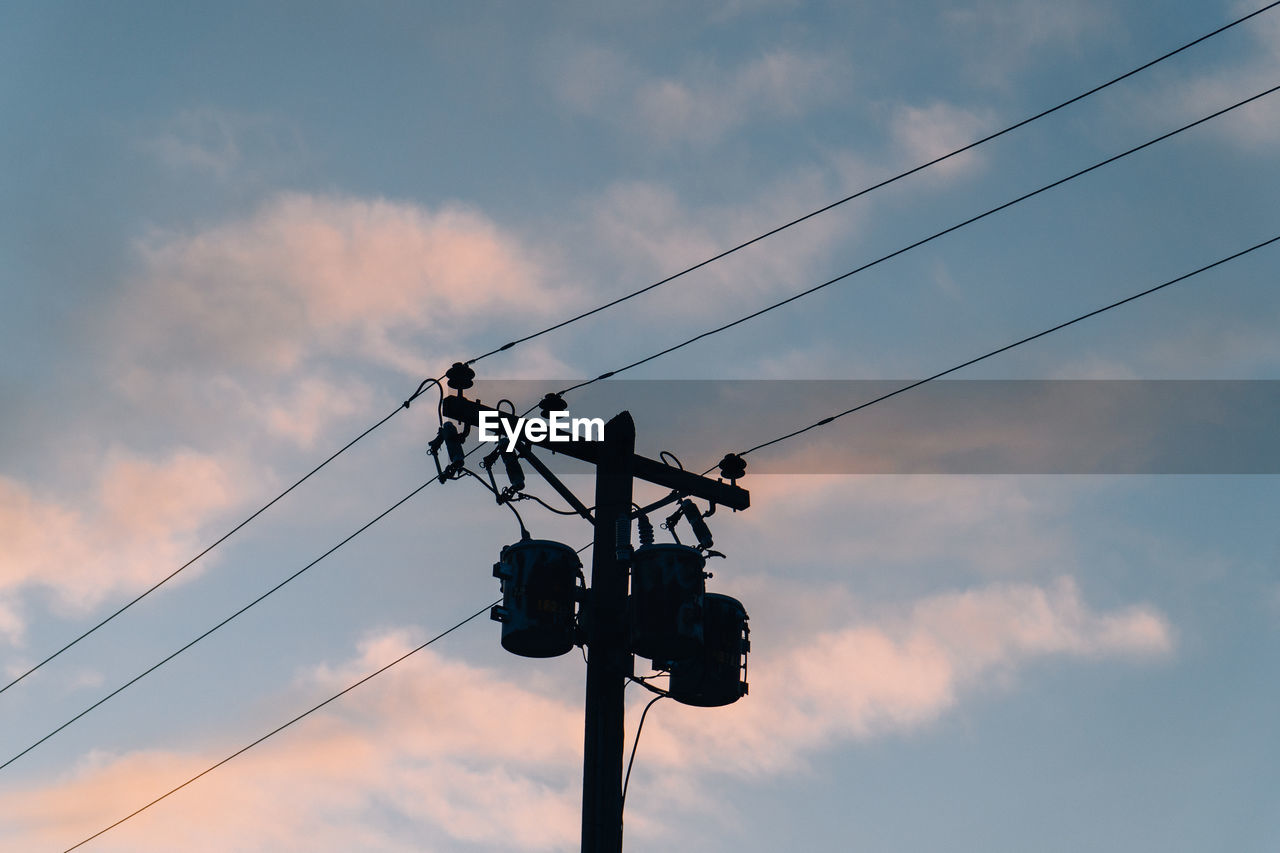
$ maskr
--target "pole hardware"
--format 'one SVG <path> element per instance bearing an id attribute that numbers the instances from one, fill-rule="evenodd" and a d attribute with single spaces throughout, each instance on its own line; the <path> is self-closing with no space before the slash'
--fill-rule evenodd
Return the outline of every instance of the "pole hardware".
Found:
<path id="1" fill-rule="evenodd" d="M 590 585 L 586 584 L 576 552 L 566 544 L 527 537 L 504 548 L 494 568 L 504 599 L 490 613 L 502 625 L 502 647 L 524 657 L 549 657 L 564 654 L 578 643 L 587 653 L 583 780 L 582 853 L 620 853 L 622 846 L 622 806 L 624 737 L 624 687 L 633 680 L 688 705 L 711 707 L 729 704 L 746 695 L 746 657 L 749 647 L 746 611 L 738 600 L 706 591 L 705 559 L 723 554 L 710 550 L 714 541 L 705 520 L 719 504 L 738 511 L 750 507 L 750 494 L 735 483 L 746 470 L 726 455 L 716 480 L 635 453 L 635 425 L 625 410 L 606 423 L 601 440 L 550 441 L 525 435 L 509 452 L 496 447 L 482 461 L 498 503 L 522 500 L 525 477 L 520 462 L 527 462 L 593 529 Z M 441 479 L 461 475 L 462 442 L 483 415 L 499 418 L 510 435 L 519 424 L 516 415 L 466 398 L 462 392 L 473 385 L 474 371 L 458 362 L 445 375 L 457 394 L 442 399 L 442 416 L 465 425 L 462 432 L 447 422 L 430 446 Z M 595 505 L 590 509 L 533 452 L 540 447 L 595 466 Z M 698 546 L 655 542 L 650 512 L 675 503 L 678 507 L 663 526 L 676 538 L 676 526 L 683 517 Z M 666 692 L 634 674 L 634 656 L 646 657 L 671 674 Z M 633 502 L 633 485 L 637 479 L 670 489 L 669 495 L 643 508 Z M 544 418 L 569 407 L 560 395 L 546 394 L 539 405 Z M 500 490 L 492 470 L 501 458 L 510 484 Z M 632 518 L 638 525 L 639 547 L 632 549 Z M 449 465 L 441 468 L 439 453 L 442 444 L 448 453 Z M 712 509 L 703 514 L 693 500 L 707 501 Z"/>

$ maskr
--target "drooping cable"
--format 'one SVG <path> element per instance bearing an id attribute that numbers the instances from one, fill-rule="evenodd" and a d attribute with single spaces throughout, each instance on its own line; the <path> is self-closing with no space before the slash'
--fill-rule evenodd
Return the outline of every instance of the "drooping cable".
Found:
<path id="1" fill-rule="evenodd" d="M 798 429 L 755 445 L 736 454 L 740 457 L 785 441 L 908 391 L 982 361 L 1070 326 L 1144 297 L 1261 249 L 1280 240 L 1280 234 L 1177 277 L 1038 332 L 916 381 Z M 715 465 L 703 472 L 704 476 L 716 469 Z"/>
<path id="2" fill-rule="evenodd" d="M 508 342 L 501 346 L 470 359 L 466 364 L 472 364 L 606 310 L 662 286 L 799 224 L 888 185 L 964 153 L 1050 115 L 1146 70 L 1279 5 L 1280 0 L 1275 1 L 1231 21 L 1174 49 L 1064 101 L 959 148 L 876 183 L 772 229 L 658 281 L 552 325 Z"/>
<path id="3" fill-rule="evenodd" d="M 520 514 L 515 508 L 510 500 L 502 500 L 500 492 L 495 489 L 475 472 L 467 468 L 463 467 L 460 473 L 474 478 L 477 482 L 498 499 L 498 503 L 507 507 L 514 515 L 517 521 L 519 527 L 521 540 L 531 538 Z"/>
<path id="4" fill-rule="evenodd" d="M 361 678 L 345 688 L 234 752 L 122 818 L 66 849 L 63 853 L 69 853 L 147 810 L 182 789 L 234 759 L 369 681 L 489 611 L 492 607 L 502 602 L 498 599 L 416 647 Z"/>
<path id="5" fill-rule="evenodd" d="M 234 620 L 299 577 L 408 501 L 437 480 L 433 478 L 419 486 L 310 562 L 286 577 L 272 587 L 110 692 L 0 764 L 0 771 L 122 692 Z"/>
<path id="6" fill-rule="evenodd" d="M 561 395 L 586 387 L 662 357 L 703 339 L 735 327 L 803 298 L 962 228 L 1131 155 L 1271 94 L 1280 89 L 1278 84 L 1266 90 L 1159 136 L 1015 198 L 864 264 L 856 268 L 732 321 L 703 332 L 676 344 L 593 378 L 576 383 L 558 392 Z"/>
<path id="7" fill-rule="evenodd" d="M 640 737 L 647 714 L 652 706 L 668 695 L 664 693 L 656 696 L 647 703 L 641 715 L 626 771 L 622 789 L 620 807 L 625 812 L 625 802 L 632 768 L 638 747 Z"/>
<path id="8" fill-rule="evenodd" d="M 570 509 L 563 509 L 552 506 L 544 500 L 535 495 L 528 493 L 522 492 L 515 498 L 519 500 L 531 500 L 540 505 L 547 510 L 555 514 L 565 516 L 578 516 L 579 514 L 576 510 Z"/>

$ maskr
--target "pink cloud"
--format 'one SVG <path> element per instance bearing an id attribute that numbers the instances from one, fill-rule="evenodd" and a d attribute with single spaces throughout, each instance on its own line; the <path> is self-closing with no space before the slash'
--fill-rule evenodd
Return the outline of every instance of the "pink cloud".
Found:
<path id="1" fill-rule="evenodd" d="M 456 205 L 433 211 L 409 203 L 285 193 L 270 200 L 251 216 L 189 234 L 156 234 L 141 247 L 145 270 L 120 314 L 126 353 L 145 364 L 238 364 L 279 374 L 297 369 L 306 359 L 337 351 L 421 373 L 422 356 L 411 356 L 408 342 L 426 331 L 456 342 L 459 321 L 543 313 L 555 305 L 554 293 L 535 254 L 480 213 Z"/>
<path id="2" fill-rule="evenodd" d="M 159 850 L 420 850 L 425 836 L 531 850 L 568 849 L 577 843 L 581 712 L 575 707 L 505 683 L 493 672 L 450 661 L 427 650 L 396 673 L 365 686 L 351 702 L 324 711 L 208 776 L 95 843 L 94 849 L 141 851 Z M 7 794 L 0 808 L 0 839 L 25 846 L 71 844 L 137 808 L 232 751 L 224 745 L 196 750 L 138 752 L 125 755 L 92 754 L 61 781 Z M 406 650 L 405 635 L 384 635 L 366 644 L 357 658 L 336 668 L 319 667 L 300 682 L 298 692 L 315 697 Z M 415 826 L 411 834 L 399 835 L 376 817 L 390 810 Z"/>
<path id="3" fill-rule="evenodd" d="M 51 590 L 60 605 L 82 612 L 115 592 L 141 589 L 189 557 L 204 523 L 239 500 L 234 464 L 186 449 L 156 461 L 117 450 L 107 453 L 94 482 L 88 484 L 84 494 L 66 500 L 37 494 L 21 482 L 0 477 L 0 539 L 7 544 L 0 556 L 0 589 L 10 596 L 33 586 Z M 3 623 L 12 637 L 20 631 L 21 621 L 13 608 Z"/>
<path id="4" fill-rule="evenodd" d="M 533 850 L 568 850 L 577 845 L 582 713 L 576 702 L 508 682 L 494 671 L 451 660 L 428 649 L 408 663 L 207 777 L 106 837 L 97 850 L 170 850 L 414 850 L 429 838 Z M 1164 617 L 1142 605 L 1099 614 L 1085 604 L 1070 579 L 1048 585 L 1002 584 L 925 598 L 898 612 L 799 634 L 795 642 L 773 646 L 761 641 L 753 658 L 750 697 L 732 706 L 711 711 L 663 703 L 646 727 L 642 770 L 633 795 L 685 812 L 712 807 L 715 774 L 795 772 L 812 753 L 838 743 L 909 731 L 928 724 L 969 694 L 1046 656 L 1145 658 L 1169 653 L 1173 643 Z M 62 780 L 8 794 L 0 805 L 0 839 L 33 843 L 73 842 L 137 807 L 231 751 L 225 744 L 217 748 L 90 756 Z M 411 647 L 407 634 L 374 636 L 351 661 L 307 672 L 294 691 L 314 697 L 341 687 Z M 661 819 L 635 821 L 633 829 L 652 838 L 663 835 Z M 635 693 L 629 719 L 633 727 L 646 694 Z M 414 827 L 410 838 L 390 828 L 405 821 Z M 643 777 L 672 779 L 656 790 Z M 400 821 L 382 820 L 390 810 Z"/>
<path id="5" fill-rule="evenodd" d="M 1004 680 L 1019 669 L 1045 657 L 1148 659 L 1168 655 L 1173 647 L 1173 632 L 1163 616 L 1147 605 L 1098 614 L 1083 602 L 1073 580 L 1061 579 L 1047 587 L 1025 584 L 1000 584 L 925 598 L 901 613 L 818 632 L 785 649 L 770 648 L 767 638 L 757 638 L 748 698 L 714 713 L 674 706 L 664 707 L 653 731 L 646 728 L 645 756 L 657 765 L 756 774 L 795 770 L 809 753 L 839 742 L 910 731 L 934 720 L 957 703 L 964 694 Z"/>

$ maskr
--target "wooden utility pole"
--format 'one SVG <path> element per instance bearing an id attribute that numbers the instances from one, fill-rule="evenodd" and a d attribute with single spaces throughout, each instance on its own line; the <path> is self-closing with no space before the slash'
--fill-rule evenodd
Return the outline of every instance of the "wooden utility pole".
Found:
<path id="1" fill-rule="evenodd" d="M 605 425 L 603 445 L 596 468 L 594 541 L 587 627 L 588 658 L 586 684 L 581 853 L 620 853 L 622 846 L 622 784 L 624 741 L 624 694 L 627 678 L 633 675 L 633 655 L 629 652 L 627 605 L 631 512 L 633 486 L 631 460 L 634 453 L 635 428 L 631 415 L 624 411 Z"/>

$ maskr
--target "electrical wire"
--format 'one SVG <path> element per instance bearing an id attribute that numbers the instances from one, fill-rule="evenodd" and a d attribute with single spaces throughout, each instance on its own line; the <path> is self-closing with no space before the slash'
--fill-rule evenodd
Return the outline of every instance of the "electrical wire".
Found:
<path id="1" fill-rule="evenodd" d="M 1126 304 L 1193 277 L 1274 243 L 1280 240 L 1280 234 L 1172 279 L 1003 346 L 919 380 L 793 431 L 756 445 L 737 454 L 743 456 L 785 441 L 935 380 L 1002 353 Z M 704 476 L 716 469 L 715 465 L 703 472 Z"/>
<path id="2" fill-rule="evenodd" d="M 876 183 L 772 229 L 658 281 L 552 325 L 511 341 L 467 361 L 469 365 L 569 325 L 651 291 L 768 238 L 853 200 L 964 153 L 1050 115 L 1154 66 L 1279 5 L 1280 0 L 1276 0 L 1220 27 L 1090 89 L 1084 92 L 959 148 Z"/>
<path id="3" fill-rule="evenodd" d="M 531 538 L 520 514 L 515 508 L 510 500 L 502 501 L 500 492 L 484 481 L 480 476 L 470 469 L 463 467 L 460 472 L 473 478 L 482 486 L 493 495 L 499 504 L 505 506 L 512 511 L 517 521 L 520 531 L 521 540 Z"/>
<path id="4" fill-rule="evenodd" d="M 638 747 L 640 737 L 647 714 L 652 706 L 662 699 L 667 697 L 666 693 L 656 696 L 646 704 L 640 718 L 630 757 L 628 762 L 623 784 L 620 802 L 620 810 L 624 812 L 627 791 L 632 768 Z M 649 687 L 641 681 L 642 686 Z"/>
<path id="5" fill-rule="evenodd" d="M 1252 12 L 1243 15 L 1178 47 L 1068 99 L 959 148 L 906 170 L 767 231 L 654 283 L 547 327 L 508 342 L 467 361 L 469 365 L 574 323 L 657 288 L 828 211 L 966 152 L 1065 108 L 1129 78 L 1280 5 L 1280 0 L 1276 0 Z M 351 447 L 405 408 L 433 382 L 443 392 L 440 382 L 444 375 L 423 382 L 415 393 L 398 408 L 370 427 L 178 568 L 0 688 L 2 694 L 94 633 L 148 596 L 213 550 Z M 443 418 L 438 406 L 437 418 Z"/>
<path id="6" fill-rule="evenodd" d="M 576 510 L 568 509 L 561 509 L 553 506 L 537 496 L 529 493 L 521 492 L 515 498 L 519 500 L 532 500 L 549 511 L 556 514 L 566 516 L 578 516 L 579 514 Z M 593 511 L 594 507 L 588 509 Z"/>
<path id="7" fill-rule="evenodd" d="M 592 379 L 581 381 L 558 392 L 561 396 L 632 369 L 674 352 L 695 342 L 735 327 L 849 278 L 857 274 L 955 231 L 1098 169 L 1138 152 L 1280 90 L 1279 84 L 1257 94 L 1152 139 L 985 211 L 828 280 L 730 322 L 706 331 L 626 365 L 602 374 Z"/>
<path id="8" fill-rule="evenodd" d="M 439 379 L 428 379 L 423 382 L 413 394 L 395 409 L 366 429 L 269 501 L 241 521 L 186 562 L 101 620 L 29 668 L 0 688 L 0 695 L 22 681 L 97 631 L 137 604 L 201 559 L 262 514 L 356 444 L 386 423 L 403 410 L 409 408 L 412 402 L 433 382 L 439 387 Z"/>
<path id="9" fill-rule="evenodd" d="M 1151 294 L 1279 241 L 1280 235 L 1273 237 L 1187 273 L 1044 330 L 994 350 L 864 403 L 804 427 L 755 446 L 738 454 L 743 456 L 794 437 L 914 388 L 1006 351 Z M 363 678 L 336 694 L 294 718 L 213 765 L 123 818 L 67 849 L 66 853 L 77 848 L 121 824 L 151 807 L 212 771 L 371 679 L 484 613 L 494 605 L 490 604 L 430 640 Z M 666 698 L 664 694 L 656 697 L 647 704 L 641 716 L 624 780 L 622 799 L 624 805 L 640 736 L 648 712 L 659 699 Z M 433 481 L 429 481 L 329 551 L 315 562 L 324 557 L 411 497 Z M 249 605 L 245 609 L 270 594 L 309 567 L 313 562 Z M 243 609 L 191 643 L 193 644 L 244 610 Z M 642 686 L 653 689 L 642 681 Z M 591 543 L 578 550 L 585 550 Z"/>
<path id="10" fill-rule="evenodd" d="M 5 768 L 91 712 L 223 627 L 309 570 L 408 501 L 436 480 L 432 478 L 415 489 L 307 564 L 180 647 L 93 703 L 69 719 L 0 764 L 0 771 Z"/>
<path id="11" fill-rule="evenodd" d="M 212 765 L 122 818 L 66 849 L 63 853 L 69 853 L 133 818 L 182 789 L 331 703 L 407 659 L 487 612 L 502 600 L 498 599 L 404 654 L 361 678 L 342 690 L 298 715 Z"/>

